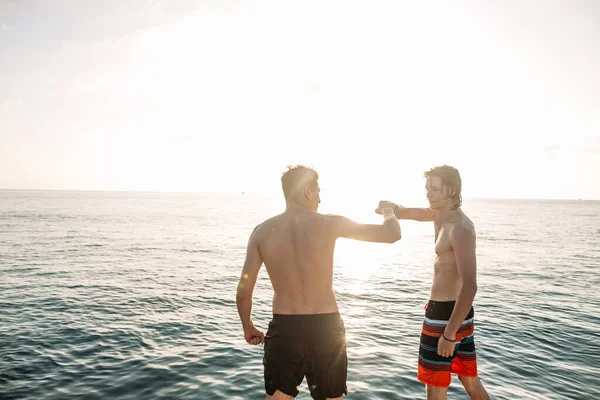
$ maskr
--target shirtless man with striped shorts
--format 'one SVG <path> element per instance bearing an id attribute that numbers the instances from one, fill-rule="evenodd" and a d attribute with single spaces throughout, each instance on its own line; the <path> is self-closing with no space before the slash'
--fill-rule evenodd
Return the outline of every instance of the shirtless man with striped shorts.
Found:
<path id="1" fill-rule="evenodd" d="M 471 399 L 490 399 L 478 376 L 474 336 L 474 314 L 473 301 L 477 290 L 476 271 L 476 238 L 474 225 L 461 209 L 461 179 L 457 169 L 444 165 L 425 172 L 427 197 L 431 208 L 407 208 L 385 201 L 381 202 L 376 212 L 380 214 L 382 209 L 392 206 L 397 218 L 421 221 L 433 221 L 435 229 L 435 251 L 434 274 L 430 297 L 425 307 L 425 315 L 421 334 L 418 365 L 418 380 L 426 384 L 427 400 L 446 399 L 447 389 L 450 383 L 452 373 L 456 374 L 469 395 Z"/>

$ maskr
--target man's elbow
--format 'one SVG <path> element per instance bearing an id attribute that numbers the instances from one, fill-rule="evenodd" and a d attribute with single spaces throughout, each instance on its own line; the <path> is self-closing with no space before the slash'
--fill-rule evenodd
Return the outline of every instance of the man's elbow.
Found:
<path id="1" fill-rule="evenodd" d="M 386 242 L 387 243 L 391 244 L 396 242 L 400 240 L 401 238 L 401 234 L 400 230 L 398 230 L 393 232 L 385 239 L 387 239 Z"/>
<path id="2" fill-rule="evenodd" d="M 462 286 L 463 291 L 466 291 L 474 296 L 477 292 L 478 288 L 477 283 L 474 281 L 466 281 L 465 283 L 464 281 Z"/>
<path id="3" fill-rule="evenodd" d="M 238 304 L 245 301 L 249 295 L 248 290 L 243 286 L 245 286 L 243 282 L 239 282 L 236 293 L 236 301 Z"/>

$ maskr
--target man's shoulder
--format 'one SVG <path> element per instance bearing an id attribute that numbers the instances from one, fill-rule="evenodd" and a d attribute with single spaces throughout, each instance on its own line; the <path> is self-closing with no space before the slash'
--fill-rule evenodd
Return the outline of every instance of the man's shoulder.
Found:
<path id="1" fill-rule="evenodd" d="M 475 239 L 475 228 L 473 223 L 465 214 L 463 217 L 456 220 L 451 223 L 452 227 L 451 232 L 451 238 L 458 240 L 468 240 Z"/>
<path id="2" fill-rule="evenodd" d="M 464 229 L 474 229 L 474 224 L 472 221 L 467 215 L 463 213 L 463 215 L 456 222 L 457 226 L 458 226 Z"/>
<path id="3" fill-rule="evenodd" d="M 317 213 L 321 219 L 331 221 L 344 218 L 343 216 L 336 214 L 330 214 L 332 213 L 325 214 Z"/>
<path id="4" fill-rule="evenodd" d="M 254 227 L 250 236 L 251 240 L 256 240 L 260 238 L 261 234 L 265 231 L 270 229 L 277 221 L 280 217 L 280 215 L 276 215 L 276 216 L 271 217 L 259 223 Z"/>
<path id="5" fill-rule="evenodd" d="M 336 214 L 319 214 L 321 222 L 330 226 L 335 227 L 343 226 L 346 224 L 352 223 L 351 219 L 342 215 Z"/>

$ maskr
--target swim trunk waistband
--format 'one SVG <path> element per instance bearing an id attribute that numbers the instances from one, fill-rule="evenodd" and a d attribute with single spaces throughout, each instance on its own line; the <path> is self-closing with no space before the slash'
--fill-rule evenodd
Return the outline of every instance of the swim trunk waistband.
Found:
<path id="1" fill-rule="evenodd" d="M 306 314 L 273 314 L 273 321 L 278 321 L 282 322 L 291 321 L 297 322 L 302 320 L 313 321 L 319 320 L 324 321 L 340 318 L 340 312 L 334 312 L 332 313 Z"/>
<path id="2" fill-rule="evenodd" d="M 322 334 L 333 327 L 343 327 L 343 321 L 338 311 L 333 313 L 315 314 L 273 314 L 273 317 L 269 324 L 269 328 L 276 328 L 276 331 L 282 334 L 292 336 L 301 336 L 305 335 L 312 336 Z"/>

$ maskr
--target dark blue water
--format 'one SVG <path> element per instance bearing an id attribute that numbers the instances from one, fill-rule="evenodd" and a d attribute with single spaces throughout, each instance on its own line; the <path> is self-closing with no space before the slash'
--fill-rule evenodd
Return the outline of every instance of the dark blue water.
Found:
<path id="1" fill-rule="evenodd" d="M 62 399 L 66 398 L 139 399 L 263 399 L 262 347 L 248 346 L 244 341 L 235 305 L 235 291 L 250 231 L 262 219 L 281 210 L 281 199 L 254 196 L 61 192 L 0 192 L 0 399 Z M 476 338 L 480 376 L 493 399 L 600 399 L 600 318 L 597 313 L 600 305 L 600 202 L 466 200 L 464 207 L 477 227 L 479 291 L 476 300 Z M 424 399 L 424 386 L 416 380 L 418 346 L 423 310 L 431 284 L 433 253 L 433 228 L 426 223 L 402 222 L 403 240 L 391 246 L 340 240 L 336 256 L 335 289 L 347 331 L 349 364 L 348 399 Z M 271 293 L 267 275 L 263 269 L 256 287 L 253 318 L 258 327 L 266 329 L 270 317 Z M 455 377 L 448 398 L 467 399 Z M 298 399 L 310 398 L 304 380 Z"/>

